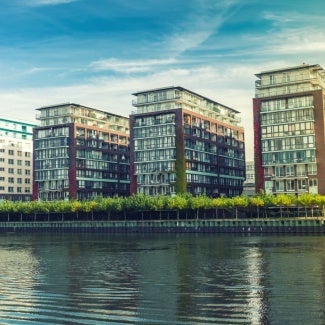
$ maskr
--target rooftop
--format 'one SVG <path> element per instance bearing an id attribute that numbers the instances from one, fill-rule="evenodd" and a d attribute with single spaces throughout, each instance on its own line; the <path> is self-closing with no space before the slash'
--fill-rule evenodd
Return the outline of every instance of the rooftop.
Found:
<path id="1" fill-rule="evenodd" d="M 109 112 L 102 110 L 94 108 L 89 107 L 82 105 L 74 103 L 67 102 L 67 103 L 56 104 L 47 106 L 45 106 L 35 109 L 40 111 L 44 109 L 55 108 L 67 106 L 79 108 L 83 108 L 98 112 L 98 113 L 112 115 L 110 116 L 115 116 L 121 118 L 127 119 L 129 117 L 127 117 Z"/>
<path id="2" fill-rule="evenodd" d="M 219 105 L 234 112 L 235 113 L 240 113 L 240 112 L 234 109 L 224 105 L 209 98 L 192 91 L 187 89 L 180 86 L 170 86 L 166 87 L 160 88 L 146 90 L 133 93 L 134 94 L 131 94 L 136 96 L 142 94 L 153 92 L 164 91 L 173 90 L 175 89 L 181 91 L 187 92 L 199 97 L 200 97 L 209 102 L 214 104 L 215 105 Z"/>
<path id="3" fill-rule="evenodd" d="M 318 70 L 322 72 L 323 73 L 325 73 L 325 70 L 318 64 L 312 64 L 312 65 L 305 63 L 304 63 L 301 65 L 295 66 L 283 68 L 270 70 L 263 71 L 257 74 L 254 75 L 259 78 L 263 75 L 266 74 L 267 74 L 283 72 L 293 70 L 304 69 L 309 68 L 313 68 L 314 70 Z"/>

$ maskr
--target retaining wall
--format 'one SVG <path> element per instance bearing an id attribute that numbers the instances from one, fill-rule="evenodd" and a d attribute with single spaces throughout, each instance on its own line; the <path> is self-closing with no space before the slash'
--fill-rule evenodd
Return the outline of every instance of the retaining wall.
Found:
<path id="1" fill-rule="evenodd" d="M 131 221 L 42 221 L 0 222 L 0 232 L 74 232 L 113 233 L 215 233 L 325 233 L 325 218 L 291 218 L 281 219 L 226 219 L 218 220 L 214 219 L 198 220 L 194 219 L 188 220 L 153 220 Z"/>

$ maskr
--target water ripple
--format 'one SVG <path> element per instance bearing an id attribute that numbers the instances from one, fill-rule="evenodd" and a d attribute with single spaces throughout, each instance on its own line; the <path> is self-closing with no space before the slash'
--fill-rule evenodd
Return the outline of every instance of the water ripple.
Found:
<path id="1" fill-rule="evenodd" d="M 325 237 L 287 237 L 182 236 L 132 237 L 124 236 L 108 237 L 96 235 L 47 235 L 35 235 L 0 237 L 0 325 L 23 324 L 99 324 L 197 325 L 212 324 L 248 324 L 257 325 L 278 324 L 325 324 L 324 296 L 325 261 L 321 247 L 325 246 Z"/>

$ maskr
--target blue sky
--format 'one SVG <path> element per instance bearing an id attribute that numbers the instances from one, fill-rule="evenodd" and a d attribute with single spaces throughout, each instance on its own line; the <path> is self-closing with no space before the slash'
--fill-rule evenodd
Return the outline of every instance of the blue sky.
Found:
<path id="1" fill-rule="evenodd" d="M 0 0 L 0 85 L 1 115 L 16 118 L 34 120 L 37 107 L 66 102 L 72 102 L 128 116 L 132 110 L 132 93 L 141 90 L 174 85 L 185 87 L 240 111 L 246 132 L 248 158 L 252 157 L 252 99 L 254 95 L 255 73 L 275 68 L 298 65 L 304 62 L 312 64 L 318 63 L 325 68 L 325 0 L 300 1 L 294 0 L 275 0 L 271 1 L 251 0 L 31 0 Z"/>

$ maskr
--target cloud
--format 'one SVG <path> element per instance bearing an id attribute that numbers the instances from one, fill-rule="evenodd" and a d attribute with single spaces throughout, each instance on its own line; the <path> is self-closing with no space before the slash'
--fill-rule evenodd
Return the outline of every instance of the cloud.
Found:
<path id="1" fill-rule="evenodd" d="M 183 56 L 187 51 L 197 49 L 213 35 L 214 35 L 227 17 L 227 11 L 234 5 L 234 1 L 224 1 L 217 4 L 212 4 L 208 1 L 204 0 L 195 0 L 192 4 L 192 9 L 174 24 L 170 24 L 168 31 L 161 35 L 159 40 L 142 43 L 141 49 L 145 47 L 146 51 L 140 60 L 134 59 L 129 59 L 123 60 L 115 58 L 110 58 L 94 61 L 88 66 L 98 71 L 112 71 L 122 73 L 138 73 L 151 72 L 155 69 L 165 68 L 166 66 L 191 64 L 191 61 Z"/>
<path id="2" fill-rule="evenodd" d="M 25 5 L 32 6 L 40 6 L 55 5 L 66 4 L 74 2 L 79 0 L 25 0 L 24 3 Z"/>
<path id="3" fill-rule="evenodd" d="M 304 53 L 311 53 L 320 52 L 324 53 L 325 47 L 325 33 L 319 30 L 315 30 L 312 28 L 308 28 L 304 29 L 298 28 L 300 29 L 295 29 L 286 31 L 281 35 L 279 37 L 274 43 L 277 47 L 276 51 L 281 54 L 285 54 L 287 53 L 291 54 Z"/>
<path id="4" fill-rule="evenodd" d="M 283 14 L 282 14 L 278 12 L 274 13 L 274 12 L 265 11 L 262 15 L 263 19 L 271 21 L 276 26 L 283 26 L 288 27 L 290 23 L 293 26 L 299 26 L 304 25 L 308 26 L 317 24 L 319 27 L 319 24 L 324 24 L 324 17 L 321 15 L 317 14 L 313 14 L 301 12 L 293 11 L 284 11 Z"/>
<path id="5" fill-rule="evenodd" d="M 111 59 L 107 59 L 95 61 L 90 64 L 90 67 L 96 70 L 109 70 L 117 72 L 127 73 L 134 72 L 146 72 L 151 71 L 155 68 L 168 65 L 175 64 L 177 60 L 170 58 L 172 59 L 159 59 L 137 60 L 122 60 L 114 58 L 109 58 Z"/>
<path id="6" fill-rule="evenodd" d="M 231 17 L 233 11 L 236 11 L 238 7 L 238 1 L 232 0 L 228 0 L 213 2 L 209 0 L 195 0 L 191 2 L 191 10 L 187 11 L 187 15 L 182 16 L 173 26 L 170 32 L 161 38 L 161 42 L 154 47 L 162 49 L 167 53 L 169 57 L 178 57 L 190 50 L 197 49 L 210 39 L 214 35 L 218 33 L 218 29 Z"/>
<path id="7" fill-rule="evenodd" d="M 253 67 L 228 65 L 221 68 L 207 66 L 196 68 L 167 68 L 158 72 L 132 76 L 117 75 L 91 79 L 82 84 L 63 87 L 47 87 L 23 88 L 16 90 L 0 91 L 0 100 L 2 104 L 0 110 L 0 115 L 19 119 L 34 120 L 37 112 L 35 109 L 44 106 L 62 103 L 72 102 L 125 116 L 129 116 L 136 108 L 132 106 L 132 93 L 143 90 L 171 86 L 182 86 L 227 106 L 231 107 L 241 112 L 242 124 L 246 130 L 246 144 L 250 156 L 252 156 L 253 141 L 252 136 L 252 113 L 251 104 L 254 88 L 254 73 L 259 72 Z"/>

